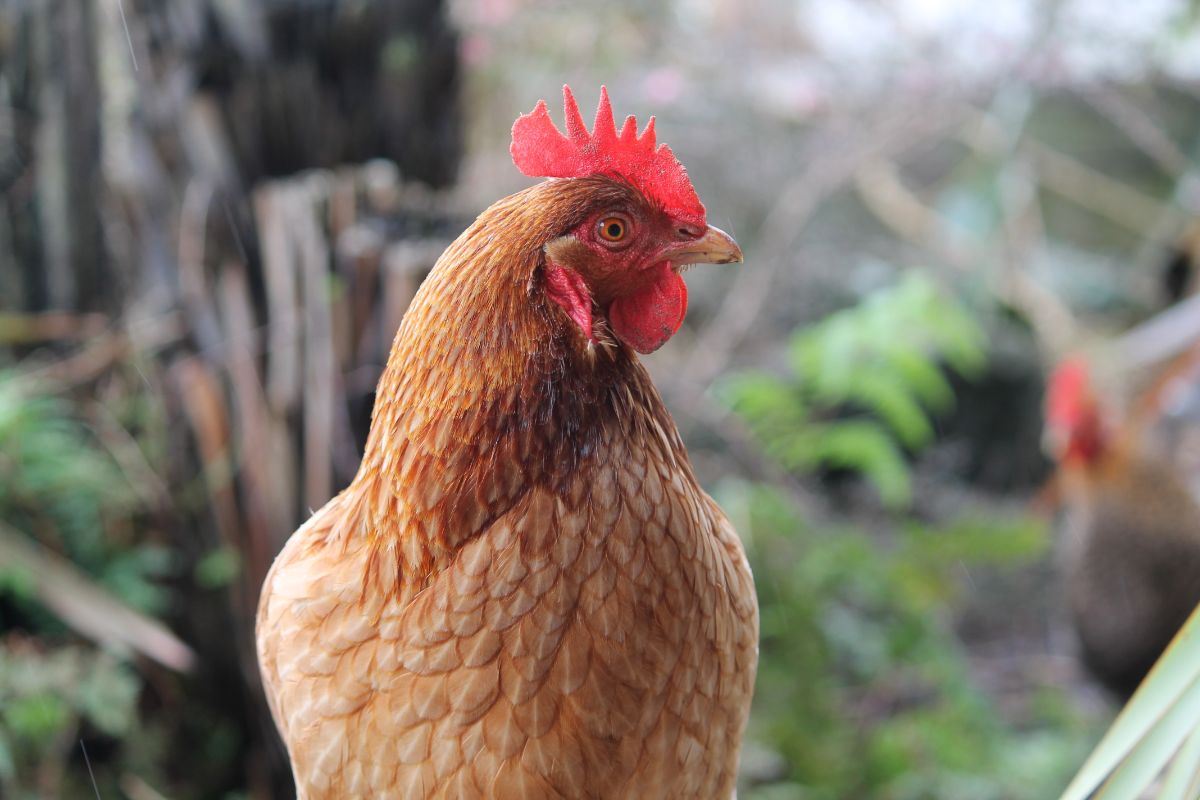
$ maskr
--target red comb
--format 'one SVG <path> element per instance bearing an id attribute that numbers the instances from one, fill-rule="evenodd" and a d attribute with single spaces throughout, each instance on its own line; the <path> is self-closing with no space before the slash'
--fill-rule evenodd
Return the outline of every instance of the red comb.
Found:
<path id="1" fill-rule="evenodd" d="M 1049 379 L 1046 396 L 1046 416 L 1048 421 L 1057 424 L 1072 426 L 1079 423 L 1085 410 L 1092 407 L 1089 370 L 1083 358 L 1074 357 L 1065 360 L 1058 365 Z"/>
<path id="2" fill-rule="evenodd" d="M 656 147 L 655 120 L 652 116 L 639 138 L 635 116 L 628 116 L 618 135 L 607 90 L 603 86 L 592 132 L 587 131 L 575 100 L 568 86 L 563 86 L 566 134 L 560 133 L 551 119 L 544 100 L 539 101 L 533 111 L 518 118 L 513 127 L 510 151 L 514 163 L 522 173 L 532 177 L 574 178 L 595 175 L 610 175 L 624 179 L 673 216 L 686 222 L 703 226 L 706 222 L 705 210 L 683 168 L 666 144 Z"/>

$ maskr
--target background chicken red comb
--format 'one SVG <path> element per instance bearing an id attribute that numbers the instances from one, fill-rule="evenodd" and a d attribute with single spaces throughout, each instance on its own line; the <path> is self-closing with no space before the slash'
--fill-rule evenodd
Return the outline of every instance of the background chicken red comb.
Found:
<path id="1" fill-rule="evenodd" d="M 1071 426 L 1078 423 L 1086 409 L 1093 405 L 1090 381 L 1090 371 L 1083 358 L 1073 357 L 1062 361 L 1055 369 L 1048 382 L 1046 396 L 1046 421 L 1056 424 Z"/>
<path id="2" fill-rule="evenodd" d="M 572 178 L 593 175 L 609 175 L 624 179 L 673 216 L 685 222 L 701 226 L 706 224 L 705 211 L 684 169 L 666 144 L 656 147 L 655 120 L 652 116 L 639 137 L 635 116 L 629 115 L 618 135 L 606 87 L 601 86 L 599 103 L 592 132 L 588 133 L 570 87 L 563 85 L 566 135 L 559 131 L 551 119 L 544 100 L 540 100 L 531 113 L 519 117 L 513 125 L 510 152 L 515 165 L 525 174 L 532 177 Z"/>

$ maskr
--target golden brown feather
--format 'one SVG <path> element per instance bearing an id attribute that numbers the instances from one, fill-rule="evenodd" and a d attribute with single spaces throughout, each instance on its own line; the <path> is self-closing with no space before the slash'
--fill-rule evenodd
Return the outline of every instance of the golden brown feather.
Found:
<path id="1" fill-rule="evenodd" d="M 595 346 L 544 293 L 544 245 L 629 189 L 602 178 L 544 182 L 490 207 L 442 256 L 403 320 L 381 383 L 364 460 L 355 481 L 292 536 L 264 583 L 257 625 L 259 658 L 271 707 L 292 759 L 301 798 L 674 798 L 731 796 L 757 659 L 757 609 L 752 581 L 739 540 L 721 511 L 697 484 L 678 433 L 642 365 L 625 345 Z"/>

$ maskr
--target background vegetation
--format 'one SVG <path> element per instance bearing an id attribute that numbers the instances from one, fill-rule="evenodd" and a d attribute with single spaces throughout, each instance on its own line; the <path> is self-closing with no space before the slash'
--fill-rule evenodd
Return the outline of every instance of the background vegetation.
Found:
<path id="1" fill-rule="evenodd" d="M 715 223 L 733 232 L 748 253 L 745 267 L 692 270 L 688 325 L 649 364 L 686 438 L 701 478 L 735 520 L 755 567 L 763 613 L 762 665 L 739 796 L 759 799 L 1051 798 L 1061 791 L 1111 717 L 1113 705 L 1080 671 L 1060 600 L 1051 520 L 1032 502 L 1051 471 L 1039 451 L 1042 374 L 1065 351 L 1084 348 L 1124 375 L 1150 364 L 1161 338 L 1129 335 L 1187 293 L 1198 185 L 1200 30 L 1190 3 L 1017 2 L 988 6 L 916 2 L 680 0 L 567 7 L 545 2 L 184 2 L 40 0 L 0 5 L 0 700 L 0 797 L 289 797 L 290 779 L 258 688 L 250 636 L 257 591 L 270 559 L 293 528 L 353 475 L 387 346 L 410 296 L 434 259 L 480 208 L 524 183 L 507 158 L 512 119 L 570 81 L 585 105 L 605 81 L 619 113 L 659 114 L 659 131 L 688 167 Z"/>

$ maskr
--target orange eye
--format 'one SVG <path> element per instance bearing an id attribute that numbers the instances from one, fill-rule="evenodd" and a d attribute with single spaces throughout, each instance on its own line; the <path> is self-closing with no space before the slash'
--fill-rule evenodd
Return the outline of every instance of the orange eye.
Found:
<path id="1" fill-rule="evenodd" d="M 619 217 L 611 216 L 601 220 L 598 225 L 598 231 L 601 238 L 609 242 L 620 242 L 625 238 L 627 230 L 627 226 L 625 221 Z"/>

